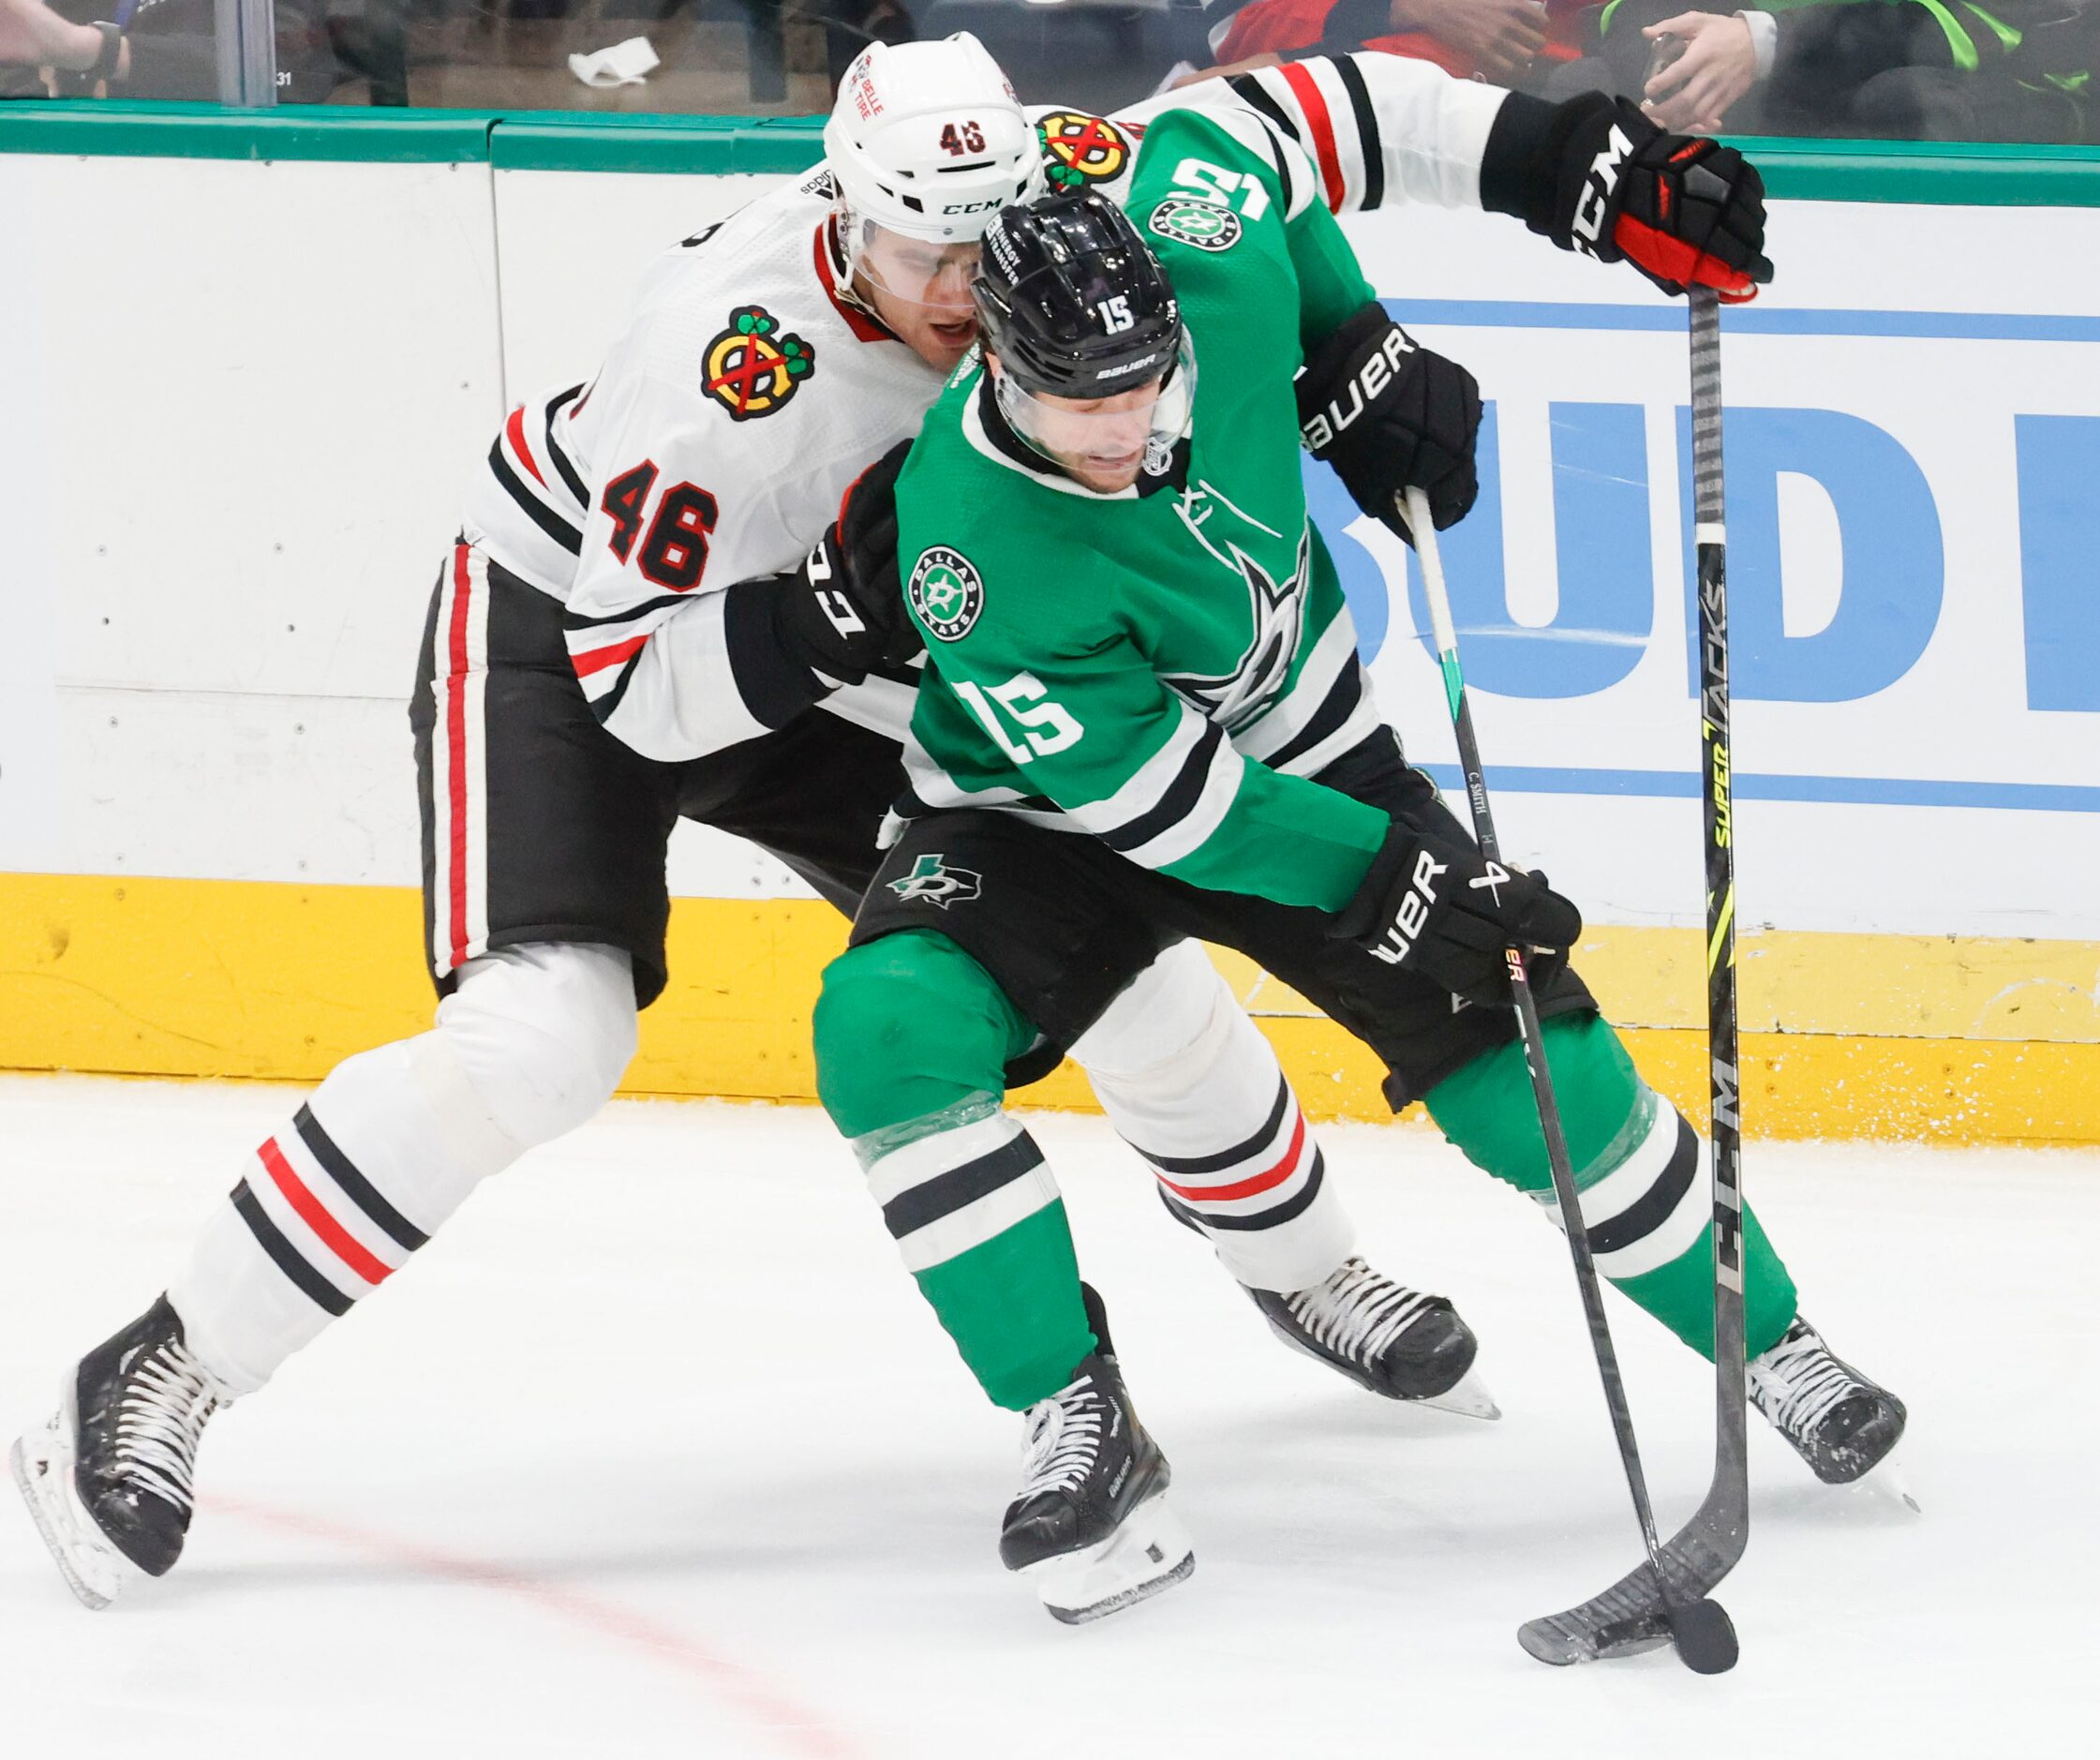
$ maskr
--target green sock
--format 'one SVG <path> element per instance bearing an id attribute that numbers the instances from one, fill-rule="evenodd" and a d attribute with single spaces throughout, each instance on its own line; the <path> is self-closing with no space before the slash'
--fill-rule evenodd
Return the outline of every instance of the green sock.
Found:
<path id="1" fill-rule="evenodd" d="M 1641 1081 L 1616 1033 L 1598 1015 L 1585 1014 L 1548 1021 L 1542 1030 L 1577 1189 L 1585 1198 L 1585 1221 L 1599 1271 L 1695 1350 L 1712 1356 L 1713 1225 L 1705 1155 L 1690 1126 L 1669 1103 Z M 1424 1104 L 1446 1135 L 1474 1164 L 1535 1198 L 1551 1201 L 1551 1175 L 1521 1043 L 1512 1043 L 1478 1058 L 1431 1091 Z M 1753 1356 L 1776 1344 L 1796 1314 L 1795 1287 L 1754 1214 L 1745 1206 L 1743 1223 L 1747 1350 Z"/>
<path id="2" fill-rule="evenodd" d="M 1004 1064 L 1035 1043 L 1036 1033 L 981 966 L 944 936 L 910 930 L 850 949 L 827 969 L 814 1021 L 819 1093 L 834 1122 L 852 1142 L 906 1264 L 988 1398 L 1017 1410 L 1058 1392 L 1096 1342 L 1086 1320 L 1068 1220 L 1050 1169 L 1033 1140 L 1002 1108 Z"/>

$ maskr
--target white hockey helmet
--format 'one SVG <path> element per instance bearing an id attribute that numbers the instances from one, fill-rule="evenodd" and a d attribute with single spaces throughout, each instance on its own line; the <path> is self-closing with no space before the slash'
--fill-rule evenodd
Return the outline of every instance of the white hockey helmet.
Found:
<path id="1" fill-rule="evenodd" d="M 847 69 L 824 132 L 825 157 L 853 218 L 907 237 L 939 245 L 977 240 L 1001 209 L 1036 194 L 1043 175 L 1036 135 L 1005 73 L 974 35 L 961 31 L 941 40 L 869 44 Z"/>

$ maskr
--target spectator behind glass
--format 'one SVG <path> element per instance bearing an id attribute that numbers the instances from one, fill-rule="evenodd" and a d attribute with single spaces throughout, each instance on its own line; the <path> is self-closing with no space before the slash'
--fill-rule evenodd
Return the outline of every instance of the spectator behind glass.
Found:
<path id="1" fill-rule="evenodd" d="M 2093 139 L 2089 89 L 2100 8 L 2080 0 L 1764 0 L 1757 8 L 1736 12 L 1682 12 L 1672 0 L 1620 0 L 1597 9 L 1593 56 L 1556 76 L 1642 98 L 1650 117 L 1671 130 L 1946 141 L 2079 142 Z M 1666 35 L 1684 46 L 1672 66 L 1649 77 L 1655 41 Z"/>
<path id="2" fill-rule="evenodd" d="M 0 97 L 108 96 L 163 100 L 216 101 L 220 97 L 216 45 L 216 0 L 0 0 Z M 400 0 L 276 0 L 277 101 L 321 102 L 345 80 L 366 79 L 374 104 L 407 103 Z M 118 39 L 113 77 L 98 72 L 96 58 L 112 37 Z"/>
<path id="3" fill-rule="evenodd" d="M 1586 8 L 1576 0 L 1256 0 L 1235 15 L 1214 51 L 1218 71 L 1234 71 L 1310 53 L 1339 53 L 1362 48 L 1433 62 L 1458 78 L 1479 78 L 1519 89 L 1535 89 L 1554 66 L 1575 61 L 1597 37 Z"/>
<path id="4" fill-rule="evenodd" d="M 104 28 L 69 20 L 38 0 L 0 0 L 0 96 L 33 95 L 65 89 L 103 91 L 125 81 L 130 73 L 130 49 L 120 27 L 112 21 Z"/>

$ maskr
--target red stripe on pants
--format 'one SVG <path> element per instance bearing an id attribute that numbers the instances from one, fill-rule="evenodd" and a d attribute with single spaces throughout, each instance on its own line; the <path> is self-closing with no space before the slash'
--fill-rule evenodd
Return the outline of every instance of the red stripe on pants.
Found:
<path id="1" fill-rule="evenodd" d="M 448 795 L 451 814 L 449 910 L 452 947 L 450 962 L 454 969 L 467 959 L 467 803 L 465 691 L 468 658 L 467 630 L 470 590 L 469 549 L 466 544 L 455 545 L 454 595 L 448 635 L 447 718 Z"/>
<path id="2" fill-rule="evenodd" d="M 258 1153 L 276 1186 L 300 1216 L 351 1271 L 370 1284 L 376 1285 L 390 1275 L 392 1269 L 368 1252 L 340 1226 L 297 1176 L 273 1139 L 263 1144 Z"/>

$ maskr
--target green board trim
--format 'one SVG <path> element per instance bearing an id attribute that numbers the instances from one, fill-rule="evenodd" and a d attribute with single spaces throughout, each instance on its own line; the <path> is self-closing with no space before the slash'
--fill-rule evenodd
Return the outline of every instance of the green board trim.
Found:
<path id="1" fill-rule="evenodd" d="M 323 105 L 287 106 L 253 111 L 200 103 L 63 100 L 0 102 L 0 153 L 262 160 L 346 160 L 365 162 L 485 162 L 489 157 L 489 133 L 499 117 L 482 112 L 407 109 L 357 110 Z"/>
<path id="2" fill-rule="evenodd" d="M 495 117 L 489 157 L 499 169 L 641 173 L 796 173 L 814 165 L 822 156 L 821 118 L 611 116 L 589 112 L 531 112 Z"/>
<path id="3" fill-rule="evenodd" d="M 1754 160 L 1763 174 L 1768 194 L 1780 199 L 1943 205 L 2100 207 L 2100 147 L 1970 143 L 1852 142 L 1731 136 L 1726 139 Z"/>
<path id="4" fill-rule="evenodd" d="M 819 118 L 613 114 L 588 112 L 497 112 L 298 106 L 249 111 L 198 104 L 65 100 L 0 103 L 0 153 L 367 162 L 471 162 L 508 170 L 676 174 L 793 173 L 814 164 L 822 154 Z M 2022 206 L 2100 207 L 2100 147 L 1857 142 L 1733 137 L 1757 162 L 1774 197 L 1796 200 Z"/>

